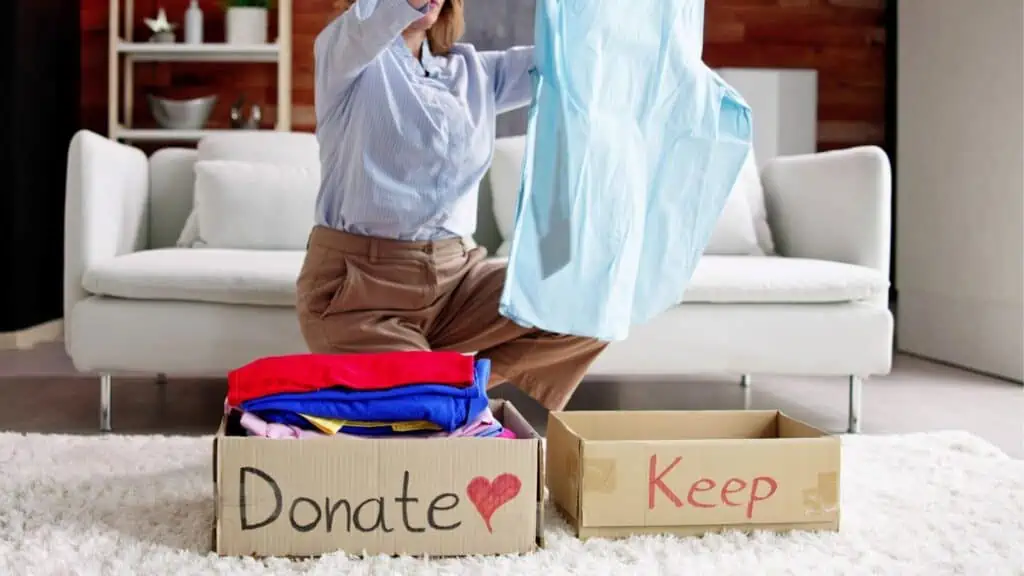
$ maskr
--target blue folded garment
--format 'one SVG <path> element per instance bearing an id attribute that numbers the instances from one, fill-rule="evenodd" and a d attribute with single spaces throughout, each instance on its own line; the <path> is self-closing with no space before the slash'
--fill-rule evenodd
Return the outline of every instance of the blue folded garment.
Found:
<path id="1" fill-rule="evenodd" d="M 478 359 L 474 366 L 474 381 L 472 387 L 462 388 L 441 384 L 416 384 L 393 389 L 360 391 L 343 388 L 330 388 L 311 392 L 274 394 L 243 402 L 240 407 L 244 411 L 253 413 L 266 421 L 295 425 L 308 429 L 313 428 L 300 414 L 332 419 L 380 422 L 430 421 L 440 427 L 443 431 L 450 432 L 468 423 L 488 407 L 486 388 L 490 375 L 490 360 Z"/>

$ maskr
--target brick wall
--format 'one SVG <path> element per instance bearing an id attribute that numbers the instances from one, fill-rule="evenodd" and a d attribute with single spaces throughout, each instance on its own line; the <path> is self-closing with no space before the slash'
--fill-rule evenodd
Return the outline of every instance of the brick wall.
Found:
<path id="1" fill-rule="evenodd" d="M 707 0 L 705 60 L 713 67 L 751 67 L 812 68 L 819 70 L 819 150 L 862 144 L 883 144 L 885 125 L 885 57 L 884 16 L 886 0 Z M 264 105 L 267 126 L 274 122 L 275 66 L 270 64 L 159 64 L 136 64 L 136 126 L 150 125 L 144 99 L 146 91 L 180 97 L 220 93 L 220 101 L 210 126 L 226 126 L 231 103 L 244 92 L 248 100 Z M 106 130 L 108 0 L 80 0 L 82 23 L 82 118 L 86 127 L 104 134 Z M 467 40 L 484 49 L 532 41 L 533 0 L 467 0 Z M 312 42 L 329 15 L 332 0 L 294 0 L 293 125 L 296 130 L 312 130 L 314 122 L 312 103 Z M 188 0 L 136 0 L 136 39 L 149 37 L 141 19 L 154 14 L 161 4 L 172 21 L 181 22 Z M 200 0 L 206 16 L 206 40 L 223 40 L 223 16 L 216 0 Z M 511 114 L 499 120 L 499 133 L 512 133 L 522 129 L 523 114 Z"/>

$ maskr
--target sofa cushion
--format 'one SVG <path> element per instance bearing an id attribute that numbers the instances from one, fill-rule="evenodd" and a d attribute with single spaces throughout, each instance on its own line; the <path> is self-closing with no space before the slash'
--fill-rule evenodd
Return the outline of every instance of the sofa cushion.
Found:
<path id="1" fill-rule="evenodd" d="M 294 306 L 296 299 L 296 283 L 305 255 L 304 251 L 265 251 L 169 248 L 139 252 L 118 257 L 93 266 L 84 274 L 83 287 L 94 294 L 130 299 L 195 301 L 266 306 Z M 868 299 L 884 293 L 888 286 L 885 276 L 872 269 L 842 263 L 778 257 L 722 256 L 704 256 L 699 264 L 682 302 L 730 304 L 751 303 L 833 303 Z"/>
<path id="2" fill-rule="evenodd" d="M 304 250 L 315 219 L 315 205 L 320 183 L 320 166 L 283 165 L 221 160 L 199 160 L 195 166 L 195 207 L 199 235 L 193 247 L 263 250 Z"/>
<path id="3" fill-rule="evenodd" d="M 774 255 L 776 252 L 773 235 L 768 223 L 764 188 L 754 151 L 752 149 L 742 168 L 733 192 L 742 191 L 746 197 L 747 202 L 751 215 L 760 255 Z"/>
<path id="4" fill-rule="evenodd" d="M 884 293 L 888 288 L 888 279 L 875 269 L 850 264 L 819 260 L 770 256 L 759 257 L 739 256 L 705 256 L 698 264 L 690 284 L 683 297 L 683 302 L 728 304 L 733 303 L 833 303 L 866 300 Z"/>
<path id="5" fill-rule="evenodd" d="M 751 209 L 746 192 L 740 186 L 744 181 L 739 179 L 737 185 L 733 188 L 713 229 L 703 255 L 743 255 L 760 256 L 765 254 L 758 242 Z"/>
<path id="6" fill-rule="evenodd" d="M 83 288 L 94 294 L 131 299 L 154 300 L 178 300 L 266 306 L 295 306 L 296 283 L 306 251 L 272 251 L 168 248 L 132 253 L 102 262 L 89 268 L 83 276 Z"/>
<path id="7" fill-rule="evenodd" d="M 231 131 L 215 132 L 203 137 L 197 145 L 198 160 L 229 160 L 319 167 L 320 163 L 318 141 L 314 133 L 302 132 L 289 132 L 266 130 L 257 131 Z"/>
<path id="8" fill-rule="evenodd" d="M 749 255 L 758 256 L 774 252 L 764 209 L 763 191 L 755 159 L 751 151 L 729 196 L 705 250 L 705 255 Z M 526 136 L 517 136 L 496 139 L 492 164 L 487 176 L 493 199 L 493 211 L 498 230 L 504 242 L 497 252 L 498 256 L 508 256 L 515 222 L 515 212 L 521 185 L 522 167 L 526 144 Z"/>
<path id="9" fill-rule="evenodd" d="M 515 210 L 521 184 L 523 159 L 526 142 L 525 136 L 516 136 L 496 139 L 492 161 L 487 176 L 493 198 L 493 208 L 495 221 L 499 232 L 503 240 L 509 241 L 514 230 L 515 218 Z"/>
<path id="10" fill-rule="evenodd" d="M 309 170 L 320 171 L 319 145 L 315 134 L 302 132 L 288 132 L 268 130 L 241 130 L 211 133 L 200 140 L 197 146 L 197 162 L 212 161 L 232 161 L 304 167 Z M 200 232 L 198 215 L 194 207 L 188 217 L 178 238 L 177 247 L 192 247 L 199 239 Z"/>

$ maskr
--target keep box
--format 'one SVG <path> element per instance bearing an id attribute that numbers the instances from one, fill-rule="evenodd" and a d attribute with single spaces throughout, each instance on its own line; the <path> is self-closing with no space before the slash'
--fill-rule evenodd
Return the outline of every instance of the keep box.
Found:
<path id="1" fill-rule="evenodd" d="M 782 531 L 795 530 L 839 530 L 840 519 L 841 440 L 777 411 L 636 411 L 632 412 L 559 412 L 550 414 L 548 422 L 547 477 L 552 499 L 580 538 L 601 537 L 613 538 L 639 534 L 697 535 L 729 529 Z"/>

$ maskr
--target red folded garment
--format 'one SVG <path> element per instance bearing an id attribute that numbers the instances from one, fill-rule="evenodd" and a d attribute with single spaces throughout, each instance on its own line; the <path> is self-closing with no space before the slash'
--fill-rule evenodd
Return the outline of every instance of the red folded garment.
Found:
<path id="1" fill-rule="evenodd" d="M 474 358 L 456 352 L 404 351 L 361 354 L 304 354 L 262 358 L 230 372 L 228 376 L 228 405 L 237 406 L 246 401 L 273 394 L 306 392 L 335 387 L 342 387 L 354 390 L 380 390 L 415 384 L 443 384 L 466 389 L 473 385 Z"/>

